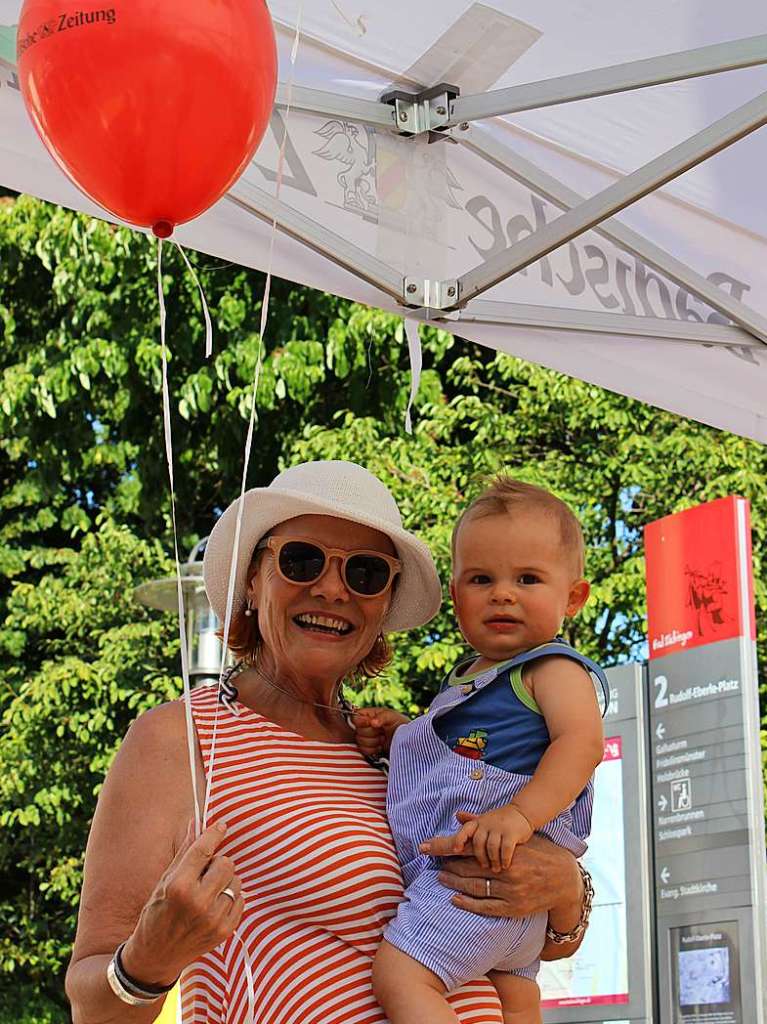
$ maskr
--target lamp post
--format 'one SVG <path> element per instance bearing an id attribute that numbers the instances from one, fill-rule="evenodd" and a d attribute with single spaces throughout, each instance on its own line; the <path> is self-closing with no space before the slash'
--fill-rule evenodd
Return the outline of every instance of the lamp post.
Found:
<path id="1" fill-rule="evenodd" d="M 222 656 L 222 642 L 216 634 L 220 624 L 207 599 L 202 574 L 202 558 L 208 538 L 204 537 L 192 550 L 186 563 L 182 564 L 180 574 L 186 621 L 186 638 L 190 683 L 192 687 L 218 682 Z M 177 576 L 149 581 L 134 588 L 134 598 L 145 606 L 167 611 L 178 612 Z"/>

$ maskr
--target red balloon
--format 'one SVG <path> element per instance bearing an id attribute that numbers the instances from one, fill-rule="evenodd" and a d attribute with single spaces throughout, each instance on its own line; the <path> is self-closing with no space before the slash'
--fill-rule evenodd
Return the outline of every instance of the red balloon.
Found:
<path id="1" fill-rule="evenodd" d="M 43 141 L 62 169 L 86 195 L 109 212 L 132 224 L 153 228 L 158 236 L 167 237 L 175 226 L 198 216 L 224 194 L 250 162 L 268 124 L 276 90 L 277 58 L 272 22 L 264 0 L 109 0 L 95 7 L 80 0 L 24 0 L 17 38 L 20 83 L 26 106 Z"/>

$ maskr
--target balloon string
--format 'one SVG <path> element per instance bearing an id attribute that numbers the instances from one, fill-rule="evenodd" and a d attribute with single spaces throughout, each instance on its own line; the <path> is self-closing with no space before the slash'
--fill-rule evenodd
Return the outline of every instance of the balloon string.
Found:
<path id="1" fill-rule="evenodd" d="M 242 962 L 246 978 L 247 993 L 248 1001 L 248 1012 L 243 1024 L 254 1024 L 255 1020 L 255 984 L 251 964 L 246 945 L 240 933 L 241 924 L 234 932 L 233 936 L 240 944 L 243 954 Z"/>
<path id="2" fill-rule="evenodd" d="M 197 782 L 195 750 L 195 733 L 191 710 L 191 690 L 189 677 L 185 614 L 179 553 L 175 507 L 175 499 L 169 388 L 168 383 L 166 336 L 166 311 L 162 281 L 162 238 L 157 238 L 157 284 L 160 315 L 161 353 L 162 361 L 162 395 L 165 450 L 168 469 L 175 559 L 182 675 L 186 722 L 187 744 L 194 804 L 195 836 L 199 836 L 201 824 Z"/>
<path id="3" fill-rule="evenodd" d="M 411 372 L 411 385 L 408 403 L 405 414 L 405 429 L 408 434 L 412 434 L 411 409 L 419 388 L 422 368 L 422 352 L 419 334 L 419 322 L 413 319 L 405 319 L 404 324 L 408 344 Z"/>
<path id="4" fill-rule="evenodd" d="M 218 682 L 218 695 L 211 739 L 211 747 L 206 776 L 206 793 L 203 814 L 203 829 L 207 825 L 214 773 L 217 729 L 221 704 L 220 696 L 225 671 L 232 612 L 246 486 L 255 426 L 257 422 L 257 397 L 262 367 L 264 338 L 267 326 L 271 286 L 274 247 L 276 232 L 276 216 L 272 219 L 266 277 L 262 302 L 255 371 L 251 390 L 250 413 L 243 458 L 243 467 L 228 581 L 226 606 L 222 637 L 222 658 Z M 278 156 L 275 191 L 275 198 L 279 199 L 282 185 L 296 63 L 300 40 L 304 4 L 301 0 L 298 11 L 294 38 L 291 52 L 283 133 Z"/>
<path id="5" fill-rule="evenodd" d="M 205 358 L 209 359 L 212 353 L 212 324 L 208 306 L 202 286 L 182 246 L 177 241 L 173 241 L 179 251 L 194 282 L 197 286 L 199 291 L 206 328 L 205 349 Z"/>

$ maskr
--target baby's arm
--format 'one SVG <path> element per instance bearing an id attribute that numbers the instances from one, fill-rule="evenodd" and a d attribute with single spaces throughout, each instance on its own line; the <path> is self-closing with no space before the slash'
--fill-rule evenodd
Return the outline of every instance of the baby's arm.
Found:
<path id="1" fill-rule="evenodd" d="M 463 854 L 469 844 L 480 865 L 497 872 L 510 866 L 515 848 L 571 804 L 584 788 L 603 755 L 603 736 L 601 718 L 592 682 L 580 664 L 565 656 L 549 656 L 529 667 L 524 680 L 545 717 L 551 741 L 531 780 L 514 798 L 511 803 L 477 816 L 459 812 L 456 816 L 462 827 L 455 835 L 435 837 L 420 845 L 421 851 L 436 857 Z"/>
<path id="2" fill-rule="evenodd" d="M 554 818 L 580 794 L 603 757 L 604 743 L 601 716 L 591 678 L 581 665 L 566 656 L 553 655 L 537 661 L 527 669 L 525 681 L 545 718 L 551 741 L 530 782 L 514 797 L 512 804 L 525 816 L 534 832 Z"/>

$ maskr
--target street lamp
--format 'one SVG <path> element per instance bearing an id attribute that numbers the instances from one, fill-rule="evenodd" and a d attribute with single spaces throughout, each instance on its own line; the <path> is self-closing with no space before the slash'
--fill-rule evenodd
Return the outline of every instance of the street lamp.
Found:
<path id="1" fill-rule="evenodd" d="M 192 550 L 186 563 L 181 564 L 180 574 L 186 622 L 187 652 L 191 687 L 218 682 L 222 656 L 222 642 L 216 634 L 220 624 L 207 599 L 202 574 L 202 558 L 208 538 L 204 537 Z M 177 576 L 145 582 L 134 589 L 134 596 L 138 602 L 146 606 L 166 611 L 178 612 L 177 585 Z"/>

